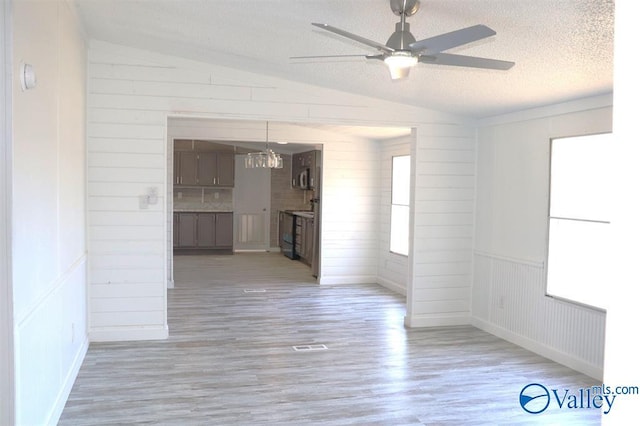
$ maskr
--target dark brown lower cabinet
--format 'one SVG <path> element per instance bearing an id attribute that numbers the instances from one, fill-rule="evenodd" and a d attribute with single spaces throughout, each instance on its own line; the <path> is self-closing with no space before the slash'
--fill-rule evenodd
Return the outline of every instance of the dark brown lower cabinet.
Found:
<path id="1" fill-rule="evenodd" d="M 174 240 L 174 245 L 181 247 L 187 247 L 191 248 L 197 246 L 197 229 L 198 215 L 194 213 L 181 213 L 177 215 L 177 234 L 178 238 Z"/>
<path id="2" fill-rule="evenodd" d="M 215 247 L 216 237 L 216 214 L 206 213 L 199 213 L 197 222 L 197 246 L 201 248 L 210 248 Z"/>
<path id="3" fill-rule="evenodd" d="M 229 212 L 199 212 L 195 213 L 187 212 L 182 212 L 178 213 L 174 213 L 174 231 L 173 233 L 175 249 L 233 249 L 233 213 Z"/>
<path id="4" fill-rule="evenodd" d="M 314 219 L 298 216 L 296 218 L 296 253 L 302 262 L 311 266 L 313 256 L 314 226 Z"/>
<path id="5" fill-rule="evenodd" d="M 216 213 L 215 234 L 215 246 L 219 248 L 227 248 L 231 249 L 233 246 L 233 213 Z"/>

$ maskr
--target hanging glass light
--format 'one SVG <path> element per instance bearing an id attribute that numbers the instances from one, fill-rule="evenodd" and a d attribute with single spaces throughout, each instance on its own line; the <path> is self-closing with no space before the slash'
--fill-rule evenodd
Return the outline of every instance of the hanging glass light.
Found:
<path id="1" fill-rule="evenodd" d="M 280 154 L 276 153 L 269 148 L 268 122 L 266 122 L 266 147 L 264 151 L 249 153 L 245 155 L 245 168 L 283 168 L 283 160 Z"/>

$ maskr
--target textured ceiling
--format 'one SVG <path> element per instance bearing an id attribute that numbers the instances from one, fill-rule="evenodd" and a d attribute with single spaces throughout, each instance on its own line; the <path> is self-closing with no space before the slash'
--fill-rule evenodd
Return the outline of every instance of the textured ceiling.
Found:
<path id="1" fill-rule="evenodd" d="M 250 70 L 288 79 L 438 110 L 481 118 L 553 103 L 613 92 L 613 30 L 614 0 L 422 0 L 419 12 L 408 19 L 413 34 L 418 40 L 480 23 L 497 31 L 497 36 L 447 51 L 453 53 L 513 61 L 517 64 L 509 72 L 423 64 L 412 69 L 410 78 L 400 81 L 391 81 L 383 62 L 356 58 L 335 60 L 293 61 L 290 56 L 316 55 L 373 54 L 375 50 L 311 26 L 311 22 L 327 23 L 366 38 L 385 43 L 398 19 L 391 11 L 387 0 L 75 0 L 89 36 L 96 39 L 217 64 Z"/>

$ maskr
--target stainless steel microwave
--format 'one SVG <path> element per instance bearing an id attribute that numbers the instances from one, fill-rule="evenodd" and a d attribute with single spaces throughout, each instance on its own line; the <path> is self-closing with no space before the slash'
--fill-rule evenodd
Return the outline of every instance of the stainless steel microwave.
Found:
<path id="1" fill-rule="evenodd" d="M 309 188 L 310 184 L 309 180 L 310 176 L 310 170 L 307 168 L 302 171 L 299 176 L 299 184 L 300 188 L 305 189 Z"/>
<path id="2" fill-rule="evenodd" d="M 294 177 L 293 182 L 293 186 L 300 189 L 308 189 L 311 187 L 310 176 L 310 169 L 306 168 L 301 171 L 298 175 Z"/>

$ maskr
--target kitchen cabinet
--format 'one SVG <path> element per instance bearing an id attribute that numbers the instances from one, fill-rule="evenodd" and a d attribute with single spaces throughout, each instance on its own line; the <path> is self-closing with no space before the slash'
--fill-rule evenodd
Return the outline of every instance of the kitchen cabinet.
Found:
<path id="1" fill-rule="evenodd" d="M 311 264 L 313 258 L 314 244 L 314 219 L 306 219 L 305 224 L 304 235 L 304 243 L 303 247 L 304 257 L 307 263 Z"/>
<path id="2" fill-rule="evenodd" d="M 233 153 L 223 152 L 197 152 L 197 184 L 201 186 L 214 186 L 233 187 L 234 183 L 235 161 Z"/>
<path id="3" fill-rule="evenodd" d="M 319 151 L 315 150 L 306 152 L 294 154 L 292 156 L 292 186 L 299 189 L 311 189 L 315 188 L 316 180 L 316 167 L 319 160 Z M 301 177 L 307 175 L 303 178 Z"/>
<path id="4" fill-rule="evenodd" d="M 210 248 L 215 247 L 216 219 L 216 214 L 212 213 L 199 213 L 197 216 L 197 246 L 203 248 Z"/>
<path id="5" fill-rule="evenodd" d="M 297 215 L 295 223 L 296 223 L 295 249 L 297 254 L 302 262 L 308 265 L 312 263 L 314 244 L 314 219 Z"/>
<path id="6" fill-rule="evenodd" d="M 233 213 L 229 212 L 180 212 L 174 214 L 174 249 L 233 249 Z"/>
<path id="7" fill-rule="evenodd" d="M 177 185 L 197 185 L 198 181 L 197 170 L 197 153 L 192 151 L 184 151 L 180 152 L 176 152 L 174 158 L 174 183 Z"/>
<path id="8" fill-rule="evenodd" d="M 174 246 L 185 248 L 197 247 L 197 214 L 193 213 L 180 213 L 176 215 L 174 222 L 178 226 L 174 226 L 174 230 L 177 230 L 177 238 L 174 238 Z"/>
<path id="9" fill-rule="evenodd" d="M 280 244 L 282 253 L 287 257 L 298 260 L 312 267 L 314 260 L 315 240 L 314 213 L 309 211 L 280 211 L 279 216 Z"/>
<path id="10" fill-rule="evenodd" d="M 174 184 L 180 186 L 201 186 L 234 187 L 235 160 L 233 152 L 219 151 L 180 151 L 176 150 L 174 153 Z"/>
<path id="11" fill-rule="evenodd" d="M 304 227 L 302 223 L 303 218 L 296 216 L 295 219 L 295 252 L 299 258 L 302 257 L 303 237 L 304 237 L 303 232 Z"/>
<path id="12" fill-rule="evenodd" d="M 233 213 L 216 213 L 215 234 L 215 246 L 218 248 L 227 248 L 231 249 L 233 246 Z"/>

